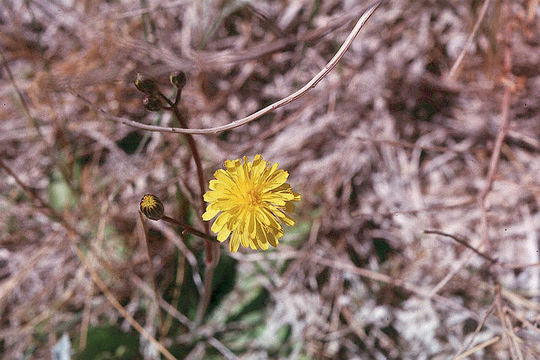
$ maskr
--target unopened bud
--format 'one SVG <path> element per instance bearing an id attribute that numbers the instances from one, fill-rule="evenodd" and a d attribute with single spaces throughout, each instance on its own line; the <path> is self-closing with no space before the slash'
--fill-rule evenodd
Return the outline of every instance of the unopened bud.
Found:
<path id="1" fill-rule="evenodd" d="M 159 92 L 159 89 L 157 83 L 154 79 L 147 77 L 141 73 L 137 73 L 136 78 L 134 83 L 138 90 L 146 94 L 151 94 L 149 95 L 155 94 Z"/>
<path id="2" fill-rule="evenodd" d="M 159 198 L 155 195 L 151 194 L 147 194 L 142 197 L 140 204 L 140 211 L 147 217 L 152 220 L 160 220 L 164 215 L 164 208 L 163 204 Z"/>
<path id="3" fill-rule="evenodd" d="M 146 109 L 150 111 L 158 111 L 162 109 L 163 108 L 163 104 L 160 98 L 154 95 L 148 95 L 148 94 L 143 97 L 143 104 Z"/>
<path id="4" fill-rule="evenodd" d="M 170 82 L 174 87 L 178 89 L 182 89 L 185 85 L 187 80 L 186 77 L 185 73 L 181 71 L 178 71 L 171 73 L 169 78 Z"/>

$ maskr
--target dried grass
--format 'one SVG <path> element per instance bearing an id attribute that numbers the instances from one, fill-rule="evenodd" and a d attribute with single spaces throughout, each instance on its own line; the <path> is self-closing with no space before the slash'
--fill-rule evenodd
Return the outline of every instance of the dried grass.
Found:
<path id="1" fill-rule="evenodd" d="M 302 195 L 295 228 L 287 229 L 285 240 L 275 251 L 230 255 L 238 262 L 236 286 L 196 331 L 199 336 L 189 357 L 302 358 L 444 359 L 449 358 L 531 359 L 540 357 L 540 251 L 540 91 L 539 8 L 536 1 L 491 1 L 483 20 L 478 22 L 483 2 L 441 2 L 397 0 L 385 2 L 375 13 L 335 69 L 303 97 L 251 123 L 219 135 L 195 136 L 208 176 L 226 159 L 259 153 L 290 171 L 290 182 Z M 88 328 L 114 323 L 128 331 L 127 314 L 163 345 L 193 344 L 193 314 L 184 314 L 174 305 L 181 301 L 184 281 L 202 292 L 203 245 L 159 223 L 152 223 L 148 243 L 158 292 L 168 299 L 155 297 L 145 248 L 136 229 L 138 200 L 146 192 L 159 194 L 173 214 L 201 228 L 196 170 L 185 142 L 176 134 L 143 132 L 105 119 L 71 94 L 75 91 L 112 114 L 147 124 L 177 127 L 172 116 L 146 112 L 132 83 L 136 71 L 152 75 L 165 87 L 170 70 L 185 70 L 190 77 L 181 99 L 192 129 L 225 125 L 287 96 L 309 81 L 332 57 L 368 4 L 337 0 L 313 1 L 275 1 L 65 2 L 34 0 L 25 2 L 5 1 L 0 9 L 0 50 L 4 58 L 0 86 L 0 145 L 2 181 L 0 187 L 0 352 L 6 358 L 49 358 L 52 347 L 66 331 L 76 346 L 84 347 Z M 261 289 L 267 291 L 266 306 L 252 319 L 228 320 Z M 423 233 L 430 228 L 459 238 L 495 260 L 492 264 L 449 237 Z M 160 337 L 155 301 L 178 334 Z M 457 71 L 452 69 L 477 21 L 478 30 Z M 126 312 L 121 315 L 94 281 L 97 273 L 109 293 Z M 147 359 L 157 356 L 142 335 L 141 347 Z M 275 334 L 289 327 L 290 335 L 281 343 Z M 245 340 L 250 328 L 260 329 Z"/>

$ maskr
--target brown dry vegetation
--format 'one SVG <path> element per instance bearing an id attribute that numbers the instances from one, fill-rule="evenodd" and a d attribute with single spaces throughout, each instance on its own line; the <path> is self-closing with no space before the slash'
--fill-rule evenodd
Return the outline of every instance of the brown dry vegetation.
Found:
<path id="1" fill-rule="evenodd" d="M 184 138 L 180 134 L 147 132 L 108 120 L 74 95 L 78 93 L 112 114 L 145 124 L 180 126 L 169 112 L 147 112 L 132 82 L 137 71 L 155 77 L 169 95 L 168 73 L 182 69 L 189 77 L 181 102 L 191 129 L 226 125 L 294 92 L 313 77 L 335 53 L 369 3 L 343 0 L 243 1 L 108 1 L 6 0 L 0 5 L 0 49 L 2 56 L 0 93 L 0 352 L 5 359 L 50 358 L 52 349 L 60 349 L 62 333 L 69 337 L 76 359 L 158 358 L 158 352 L 148 339 L 155 338 L 178 358 L 405 359 L 449 359 L 469 351 L 472 359 L 540 359 L 540 8 L 535 0 L 492 0 L 462 61 L 451 70 L 480 16 L 484 1 L 385 1 L 373 15 L 335 69 L 303 97 L 251 123 L 223 133 L 195 136 L 207 179 L 227 159 L 260 154 L 290 172 L 289 182 L 303 196 L 296 213 L 297 226 L 288 229 L 279 247 L 262 253 L 245 250 L 231 255 L 223 243 L 208 312 L 198 327 L 193 325 L 205 276 L 204 242 L 160 221 L 146 223 L 157 294 L 163 298 L 158 306 L 137 212 L 140 196 L 151 191 L 161 197 L 169 214 L 202 229 L 196 168 Z M 133 329 L 125 315 L 140 323 L 145 330 Z"/>

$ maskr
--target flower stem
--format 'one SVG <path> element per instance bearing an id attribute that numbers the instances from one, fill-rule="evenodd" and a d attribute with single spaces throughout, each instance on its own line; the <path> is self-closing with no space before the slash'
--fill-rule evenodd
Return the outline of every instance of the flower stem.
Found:
<path id="1" fill-rule="evenodd" d="M 178 226 L 184 229 L 182 230 L 189 233 L 190 233 L 203 239 L 213 241 L 217 241 L 216 237 L 207 234 L 175 219 L 165 215 L 160 219 L 167 222 Z"/>
<path id="2" fill-rule="evenodd" d="M 206 190 L 205 185 L 205 180 L 200 156 L 193 137 L 191 134 L 184 134 L 185 138 L 187 142 L 195 162 L 199 185 L 200 191 L 200 203 L 203 214 L 206 210 L 206 203 L 203 196 Z M 188 128 L 186 118 L 178 109 L 178 98 L 176 98 L 174 103 L 160 92 L 159 96 L 169 104 L 170 108 L 182 128 Z M 213 262 L 213 250 L 210 242 L 206 240 L 205 245 L 206 261 L 207 265 Z M 208 222 L 204 222 L 204 227 L 205 233 L 209 235 L 210 231 Z M 179 90 L 176 95 L 179 96 Z"/>
<path id="3" fill-rule="evenodd" d="M 199 326 L 203 319 L 210 301 L 214 271 L 219 260 L 219 243 L 210 241 L 216 239 L 210 236 L 209 222 L 204 222 L 204 231 L 208 237 L 205 237 L 205 244 L 206 264 L 204 280 L 204 286 L 201 300 L 197 306 L 195 322 L 195 327 Z M 206 203 L 204 200 L 204 194 L 206 190 L 205 185 L 206 183 L 199 153 L 192 135 L 187 133 L 184 135 L 189 147 L 195 162 L 200 190 L 200 203 L 203 214 L 206 210 Z M 168 104 L 177 120 L 182 128 L 188 128 L 186 118 L 179 110 L 178 105 L 180 94 L 180 88 L 176 95 L 174 103 L 161 93 L 159 94 Z M 174 220 L 167 217 L 166 220 Z M 203 232 L 196 231 L 201 234 Z M 187 230 L 189 228 L 183 227 Z"/>

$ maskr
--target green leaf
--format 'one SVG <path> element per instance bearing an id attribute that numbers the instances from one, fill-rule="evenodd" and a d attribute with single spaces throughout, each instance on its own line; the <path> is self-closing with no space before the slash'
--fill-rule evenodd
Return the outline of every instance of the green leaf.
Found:
<path id="1" fill-rule="evenodd" d="M 108 326 L 104 327 L 91 327 L 88 331 L 87 342 L 85 350 L 76 355 L 75 358 L 81 360 L 129 360 L 142 359 L 139 349 L 139 338 L 138 334 L 130 333 L 125 333 L 115 326 Z"/>
<path id="2" fill-rule="evenodd" d="M 200 298 L 198 293 L 197 288 L 193 280 L 193 269 L 190 264 L 186 260 L 184 272 L 184 277 L 180 294 L 179 302 L 178 306 L 178 310 L 192 320 L 194 320 L 196 313 L 196 309 Z"/>
<path id="3" fill-rule="evenodd" d="M 137 131 L 133 131 L 129 133 L 128 133 L 125 137 L 117 141 L 116 143 L 122 150 L 128 154 L 134 154 L 140 145 L 143 140 L 144 142 L 144 136 L 138 132 Z"/>
<path id="4" fill-rule="evenodd" d="M 246 304 L 234 315 L 230 316 L 227 320 L 227 322 L 234 322 L 238 321 L 242 319 L 251 313 L 256 312 L 265 308 L 268 304 L 270 297 L 269 291 L 264 288 L 260 288 L 257 294 L 251 301 Z"/>
<path id="5" fill-rule="evenodd" d="M 50 177 L 50 180 L 48 188 L 48 197 L 49 203 L 53 209 L 58 211 L 62 211 L 74 205 L 75 201 L 73 194 L 68 184 L 58 170 L 55 170 Z"/>
<path id="6" fill-rule="evenodd" d="M 173 344 L 169 349 L 168 347 L 169 352 L 178 359 L 183 359 L 187 357 L 196 345 L 192 343 L 184 344 L 180 344 L 176 343 L 178 344 Z"/>
<path id="7" fill-rule="evenodd" d="M 207 313 L 208 314 L 218 307 L 222 300 L 234 289 L 237 276 L 237 260 L 227 256 L 223 256 L 220 261 L 214 272 L 213 284 L 213 289 Z"/>

